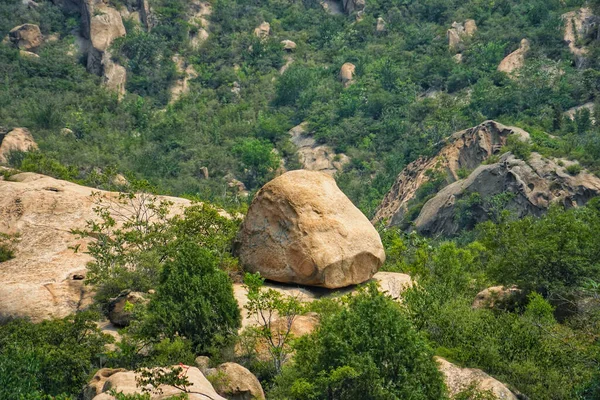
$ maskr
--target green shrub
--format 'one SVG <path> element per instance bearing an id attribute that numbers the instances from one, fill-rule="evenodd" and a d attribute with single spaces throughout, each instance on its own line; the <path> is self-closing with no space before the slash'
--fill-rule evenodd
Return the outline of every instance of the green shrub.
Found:
<path id="1" fill-rule="evenodd" d="M 509 151 L 516 157 L 525 161 L 529 159 L 531 152 L 531 146 L 528 142 L 524 140 L 517 134 L 507 136 L 506 143 L 501 152 L 505 152 Z"/>
<path id="2" fill-rule="evenodd" d="M 278 399 L 380 399 L 401 398 L 424 399 L 445 399 L 445 389 L 441 375 L 437 370 L 433 355 L 424 338 L 415 332 L 400 306 L 390 298 L 378 292 L 376 286 L 371 285 L 366 289 L 348 299 L 343 309 L 323 320 L 319 328 L 312 334 L 299 339 L 293 364 L 285 368 L 281 376 L 277 379 L 271 396 Z"/>
<path id="3" fill-rule="evenodd" d="M 571 175 L 578 175 L 583 169 L 580 164 L 576 163 L 577 164 L 572 164 L 566 167 L 565 170 Z"/>

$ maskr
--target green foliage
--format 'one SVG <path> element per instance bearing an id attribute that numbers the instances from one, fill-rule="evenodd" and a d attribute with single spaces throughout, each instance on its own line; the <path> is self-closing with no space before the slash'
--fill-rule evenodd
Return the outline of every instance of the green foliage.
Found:
<path id="1" fill-rule="evenodd" d="M 531 146 L 528 142 L 523 140 L 519 135 L 511 135 L 506 138 L 506 143 L 501 152 L 510 152 L 516 157 L 525 161 L 528 160 L 531 153 Z"/>
<path id="2" fill-rule="evenodd" d="M 14 245 L 14 241 L 16 238 L 6 234 L 0 233 L 0 263 L 7 261 L 14 258 L 14 251 L 13 247 Z"/>
<path id="3" fill-rule="evenodd" d="M 494 279 L 505 284 L 516 284 L 527 291 L 536 291 L 548 297 L 565 295 L 580 286 L 585 279 L 599 279 L 600 271 L 597 255 L 600 250 L 597 238 L 600 233 L 600 214 L 595 210 L 587 207 L 565 211 L 553 206 L 546 215 L 540 218 L 526 217 L 520 220 L 510 221 L 496 225 L 486 223 L 481 228 L 482 241 L 489 250 L 488 273 Z"/>
<path id="4" fill-rule="evenodd" d="M 189 339 L 197 352 L 208 352 L 229 342 L 240 326 L 240 315 L 236 301 L 233 295 L 232 283 L 227 274 L 218 268 L 218 261 L 213 253 L 197 244 L 187 243 L 180 247 L 172 260 L 166 263 L 160 275 L 160 280 L 156 294 L 151 300 L 141 328 L 141 334 L 149 339 L 161 337 L 173 338 L 180 336 Z"/>
<path id="5" fill-rule="evenodd" d="M 13 320 L 0 327 L 0 398 L 46 398 L 45 395 L 56 396 L 60 399 L 78 395 L 91 374 L 101 366 L 105 344 L 111 340 L 100 332 L 95 323 L 97 316 L 88 312 L 85 312 L 59 320 L 44 321 L 36 324 L 23 320 Z"/>
<path id="6" fill-rule="evenodd" d="M 312 334 L 301 338 L 296 345 L 296 353 L 293 364 L 284 368 L 284 372 L 277 380 L 271 395 L 279 399 L 354 399 L 358 398 L 381 399 L 396 398 L 445 399 L 445 390 L 441 376 L 436 367 L 432 352 L 428 347 L 425 340 L 412 328 L 408 319 L 398 304 L 388 297 L 379 293 L 374 285 L 370 285 L 367 289 L 348 299 L 341 311 L 323 320 L 319 328 Z"/>
<path id="7" fill-rule="evenodd" d="M 565 168 L 566 172 L 572 175 L 577 175 L 584 169 L 578 164 L 572 164 Z"/>

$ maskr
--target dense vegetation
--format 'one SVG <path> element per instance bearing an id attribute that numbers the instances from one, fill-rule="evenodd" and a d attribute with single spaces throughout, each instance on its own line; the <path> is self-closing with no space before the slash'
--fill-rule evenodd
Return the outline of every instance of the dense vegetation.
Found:
<path id="1" fill-rule="evenodd" d="M 228 183 L 235 176 L 253 191 L 273 176 L 283 157 L 288 168 L 300 167 L 287 131 L 305 120 L 316 139 L 349 156 L 351 161 L 336 178 L 341 188 L 369 216 L 400 171 L 411 160 L 434 153 L 440 141 L 453 132 L 492 118 L 528 129 L 532 136 L 531 146 L 509 141 L 506 148 L 525 160 L 532 151 L 575 158 L 592 171 L 600 171 L 600 115 L 600 109 L 579 111 L 572 120 L 563 114 L 568 108 L 597 100 L 600 89 L 600 42 L 593 37 L 579 38 L 589 49 L 588 63 L 579 69 L 562 38 L 562 13 L 582 6 L 582 0 L 500 0 L 489 3 L 478 0 L 368 0 L 364 17 L 328 14 L 317 1 L 243 0 L 213 0 L 208 42 L 195 48 L 188 34 L 199 29 L 190 20 L 189 2 L 181 0 L 151 0 L 158 23 L 149 33 L 126 20 L 127 36 L 113 43 L 112 54 L 128 71 L 127 93 L 122 99 L 102 87 L 100 78 L 85 72 L 85 57 L 73 53 L 71 31 L 80 25 L 78 13 L 66 13 L 47 0 L 32 8 L 15 0 L 0 3 L 0 37 L 20 22 L 38 23 L 44 34 L 59 33 L 62 39 L 42 45 L 38 58 L 22 57 L 17 50 L 0 43 L 0 119 L 4 128 L 29 127 L 40 146 L 40 152 L 10 154 L 10 165 L 105 189 L 123 189 L 113 179 L 118 172 L 128 175 L 131 190 L 112 203 L 98 198 L 98 218 L 79 234 L 97 239 L 88 248 L 94 260 L 89 266 L 88 282 L 97 286 L 96 311 L 106 313 L 108 300 L 124 290 L 150 292 L 148 303 L 131 305 L 132 324 L 122 331 L 124 340 L 112 347 L 94 324 L 99 315 L 86 313 L 36 324 L 16 319 L 0 326 L 0 398 L 59 396 L 75 399 L 92 373 L 103 366 L 128 368 L 191 363 L 198 354 L 245 363 L 259 376 L 271 399 L 442 399 L 447 396 L 432 356 L 436 354 L 460 365 L 482 369 L 532 399 L 600 399 L 600 208 L 597 200 L 579 209 L 552 208 L 545 217 L 516 220 L 502 206 L 502 199 L 464 198 L 458 206 L 461 227 L 472 229 L 451 241 L 427 239 L 395 229 L 380 228 L 387 255 L 386 270 L 410 273 L 419 284 L 407 291 L 401 305 L 370 288 L 340 301 L 321 300 L 305 308 L 262 289 L 260 277 L 249 277 L 250 307 L 268 307 L 288 316 L 316 310 L 322 322 L 314 334 L 276 346 L 274 364 L 261 368 L 259 360 L 234 355 L 240 319 L 231 284 L 242 277 L 230 247 L 239 223 L 206 204 L 193 203 L 175 218 L 150 192 L 171 193 L 243 210 L 244 201 Z M 525 298 L 510 309 L 472 309 L 473 298 L 481 289 L 497 284 L 520 286 Z M 465 40 L 462 63 L 456 63 L 444 34 L 452 22 L 474 18 L 479 28 L 474 36 Z M 517 48 L 521 38 L 528 38 L 533 47 L 519 76 L 513 80 L 495 69 L 504 56 Z M 189 93 L 170 105 L 170 87 L 180 75 L 172 58 L 177 53 L 197 70 Z M 493 219 L 475 227 L 468 210 L 480 201 L 496 201 Z M 356 81 L 346 89 L 338 79 L 339 67 L 347 61 L 357 65 Z M 443 178 L 432 177 L 430 184 L 421 188 L 415 210 L 441 187 Z M 299 44 L 285 73 L 278 73 L 286 60 L 280 41 L 286 38 Z M 109 211 L 121 208 L 153 218 L 128 218 L 118 228 Z M 272 35 L 262 42 L 252 34 L 261 21 L 271 22 Z M 9 238 L 0 237 L 0 264 L 14 256 Z M 386 19 L 386 32 L 375 31 L 377 16 Z M 464 393 L 462 399 L 486 399 L 486 393 Z M 262 338 L 273 339 L 272 331 L 262 330 Z M 139 183 L 136 178 L 145 178 L 155 186 Z"/>

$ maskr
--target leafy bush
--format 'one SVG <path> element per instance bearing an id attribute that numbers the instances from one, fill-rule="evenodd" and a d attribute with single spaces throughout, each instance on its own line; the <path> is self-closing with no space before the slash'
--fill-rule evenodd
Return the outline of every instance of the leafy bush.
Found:
<path id="1" fill-rule="evenodd" d="M 571 175 L 577 175 L 584 169 L 578 164 L 572 164 L 565 168 L 565 170 Z"/>
<path id="2" fill-rule="evenodd" d="M 313 334 L 300 338 L 296 346 L 296 353 L 293 364 L 285 368 L 282 374 L 277 380 L 271 396 L 280 399 L 354 399 L 361 398 L 378 399 L 401 398 L 428 399 L 445 399 L 445 390 L 441 375 L 437 370 L 433 355 L 423 337 L 415 331 L 399 305 L 390 298 L 378 292 L 376 286 L 370 285 L 366 290 L 349 298 L 341 311 L 325 319 Z"/>

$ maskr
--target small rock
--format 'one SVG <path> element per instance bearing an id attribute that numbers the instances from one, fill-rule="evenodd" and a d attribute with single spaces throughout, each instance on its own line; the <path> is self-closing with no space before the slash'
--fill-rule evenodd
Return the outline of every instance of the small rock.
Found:
<path id="1" fill-rule="evenodd" d="M 200 172 L 203 179 L 209 179 L 209 172 L 207 167 L 204 166 L 200 168 Z"/>
<path id="2" fill-rule="evenodd" d="M 215 390 L 222 396 L 229 399 L 242 400 L 265 400 L 264 392 L 262 387 L 256 376 L 251 373 L 248 369 L 236 363 L 228 362 L 218 366 L 216 369 L 216 375 L 222 379 L 217 379 L 214 383 Z"/>
<path id="3" fill-rule="evenodd" d="M 378 17 L 377 20 L 376 28 L 376 32 L 377 32 L 381 33 L 386 31 L 386 24 L 385 20 L 381 17 Z"/>
<path id="4" fill-rule="evenodd" d="M 254 34 L 255 36 L 261 39 L 266 39 L 270 34 L 270 24 L 267 22 L 262 22 L 256 29 L 255 27 Z"/>
<path id="5" fill-rule="evenodd" d="M 354 81 L 353 80 L 355 73 L 356 68 L 354 64 L 350 63 L 346 63 L 344 64 L 343 64 L 340 70 L 340 78 L 345 87 L 347 87 L 351 85 Z"/>
<path id="6" fill-rule="evenodd" d="M 206 375 L 210 365 L 210 358 L 206 356 L 197 356 L 195 360 L 195 364 L 199 369 L 202 373 Z"/>
<path id="7" fill-rule="evenodd" d="M 513 310 L 523 298 L 523 292 L 515 286 L 508 287 L 500 286 L 493 286 L 495 287 L 490 287 L 483 290 L 478 293 L 473 301 L 472 308 L 477 309 L 485 308 L 507 310 Z"/>
<path id="8" fill-rule="evenodd" d="M 62 136 L 70 136 L 74 134 L 73 130 L 72 130 L 68 128 L 62 128 L 60 132 Z"/>
<path id="9" fill-rule="evenodd" d="M 35 53 L 23 50 L 20 50 L 19 53 L 21 57 L 26 58 L 34 59 L 39 58 L 39 55 L 35 54 Z"/>
<path id="10" fill-rule="evenodd" d="M 126 310 L 128 304 L 146 303 L 147 301 L 143 293 L 124 291 L 118 296 L 110 301 L 108 308 L 108 317 L 111 323 L 116 326 L 125 327 L 129 325 L 131 321 L 132 315 L 131 311 Z"/>
<path id="11" fill-rule="evenodd" d="M 284 50 L 288 51 L 292 51 L 296 49 L 296 43 L 290 40 L 284 40 L 280 43 L 283 44 L 284 48 Z"/>

